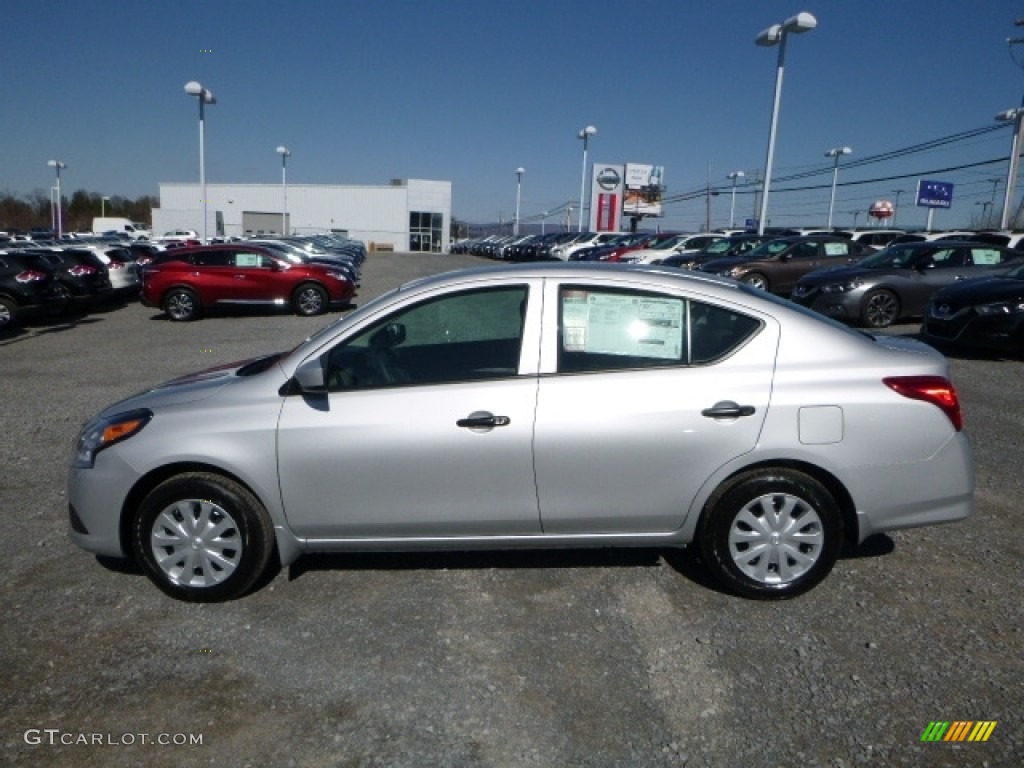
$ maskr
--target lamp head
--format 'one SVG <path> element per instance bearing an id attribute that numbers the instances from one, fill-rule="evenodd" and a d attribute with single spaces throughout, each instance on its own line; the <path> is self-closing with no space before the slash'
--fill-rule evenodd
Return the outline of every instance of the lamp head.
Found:
<path id="1" fill-rule="evenodd" d="M 190 81 L 185 84 L 184 89 L 187 94 L 195 96 L 198 96 L 203 93 L 203 87 L 198 81 Z"/>
<path id="2" fill-rule="evenodd" d="M 785 31 L 793 33 L 803 33 L 814 29 L 817 25 L 817 21 L 813 14 L 806 12 L 801 12 L 785 21 L 782 26 Z"/>
<path id="3" fill-rule="evenodd" d="M 782 33 L 782 25 L 776 24 L 761 31 L 755 39 L 755 43 L 760 46 L 766 47 L 770 47 L 778 44 L 781 39 Z"/>
<path id="4" fill-rule="evenodd" d="M 520 176 L 525 173 L 525 169 L 522 167 L 518 167 L 515 172 L 517 176 Z"/>
<path id="5" fill-rule="evenodd" d="M 581 129 L 578 135 L 578 138 L 585 139 L 590 136 L 596 135 L 597 131 L 596 127 L 589 125 L 582 129 Z"/>
<path id="6" fill-rule="evenodd" d="M 276 148 L 276 152 L 280 154 L 284 157 L 287 157 L 291 155 L 290 149 L 282 145 Z"/>

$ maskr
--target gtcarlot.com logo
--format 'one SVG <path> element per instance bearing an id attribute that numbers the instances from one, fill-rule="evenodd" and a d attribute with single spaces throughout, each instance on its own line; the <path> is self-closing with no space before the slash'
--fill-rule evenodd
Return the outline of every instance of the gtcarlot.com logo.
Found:
<path id="1" fill-rule="evenodd" d="M 64 731 L 60 729 L 48 728 L 44 729 L 27 729 L 22 736 L 26 744 L 34 746 L 44 745 L 55 746 L 124 746 L 145 745 L 168 746 L 194 746 L 203 744 L 203 734 L 183 733 L 150 733 L 146 732 L 132 733 L 94 733 Z"/>
<path id="2" fill-rule="evenodd" d="M 997 721 L 931 721 L 920 737 L 922 742 L 936 742 L 940 741 L 951 742 L 983 742 L 988 740 L 997 725 Z"/>

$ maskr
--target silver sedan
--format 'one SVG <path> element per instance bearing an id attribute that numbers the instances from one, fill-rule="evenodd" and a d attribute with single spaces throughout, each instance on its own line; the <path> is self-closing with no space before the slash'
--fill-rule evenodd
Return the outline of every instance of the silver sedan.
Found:
<path id="1" fill-rule="evenodd" d="M 556 264 L 467 270 L 409 283 L 323 329 L 291 351 L 184 377 L 109 407 L 83 427 L 75 447 L 69 479 L 71 537 L 90 553 L 134 559 L 161 590 L 179 599 L 216 602 L 245 594 L 267 570 L 311 552 L 636 546 L 679 547 L 695 543 L 710 571 L 731 591 L 752 598 L 787 598 L 808 591 L 830 572 L 844 542 L 856 544 L 875 532 L 961 520 L 973 512 L 973 456 L 945 359 L 922 343 L 865 335 L 731 280 L 653 267 Z"/>

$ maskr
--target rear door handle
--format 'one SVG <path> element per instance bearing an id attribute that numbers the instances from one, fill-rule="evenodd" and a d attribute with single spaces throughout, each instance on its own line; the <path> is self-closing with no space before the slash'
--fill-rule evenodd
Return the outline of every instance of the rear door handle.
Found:
<path id="1" fill-rule="evenodd" d="M 741 406 L 732 401 L 720 401 L 710 408 L 705 409 L 701 411 L 702 416 L 714 419 L 721 419 L 736 418 L 753 415 L 756 410 L 753 406 L 747 405 Z"/>

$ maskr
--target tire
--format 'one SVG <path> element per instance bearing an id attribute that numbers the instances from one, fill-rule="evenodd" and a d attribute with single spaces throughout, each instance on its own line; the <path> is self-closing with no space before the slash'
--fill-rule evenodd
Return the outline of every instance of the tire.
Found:
<path id="1" fill-rule="evenodd" d="M 834 566 L 842 545 L 842 523 L 837 503 L 823 485 L 808 475 L 794 470 L 768 468 L 743 475 L 716 493 L 705 508 L 698 537 L 704 561 L 720 583 L 741 596 L 757 599 L 788 599 L 807 592 L 824 579 Z"/>
<path id="2" fill-rule="evenodd" d="M 307 283 L 299 286 L 294 292 L 292 301 L 293 309 L 297 315 L 307 317 L 321 314 L 326 311 L 328 304 L 328 294 L 324 288 L 314 283 Z"/>
<path id="3" fill-rule="evenodd" d="M 759 290 L 769 291 L 769 283 L 767 277 L 761 273 L 752 273 L 745 275 L 741 280 L 748 285 Z"/>
<path id="4" fill-rule="evenodd" d="M 149 579 L 166 594 L 187 602 L 218 602 L 232 599 L 245 593 L 267 570 L 274 547 L 272 524 L 264 508 L 250 492 L 234 481 L 209 473 L 187 473 L 169 479 L 150 492 L 140 505 L 132 527 L 132 547 L 136 560 Z"/>
<path id="5" fill-rule="evenodd" d="M 166 294 L 163 301 L 163 310 L 172 321 L 191 321 L 198 318 L 202 310 L 201 303 L 197 295 L 190 290 L 182 288 L 175 288 Z"/>
<path id="6" fill-rule="evenodd" d="M 900 303 L 898 297 L 890 291 L 882 289 L 869 292 L 864 298 L 861 311 L 861 321 L 865 326 L 875 328 L 885 328 L 900 318 Z"/>
<path id="7" fill-rule="evenodd" d="M 4 298 L 0 298 L 0 331 L 14 326 L 17 321 L 17 313 L 16 304 L 11 300 Z"/>

